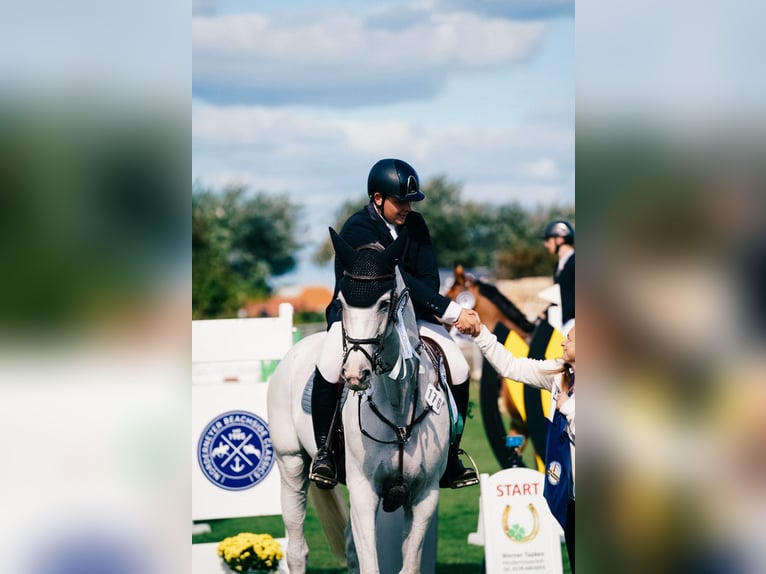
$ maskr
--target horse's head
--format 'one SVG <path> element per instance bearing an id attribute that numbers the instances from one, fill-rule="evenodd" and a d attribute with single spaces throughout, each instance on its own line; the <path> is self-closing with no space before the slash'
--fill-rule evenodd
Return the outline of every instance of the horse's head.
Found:
<path id="1" fill-rule="evenodd" d="M 395 332 L 395 323 L 403 284 L 396 266 L 406 244 L 406 229 L 390 247 L 384 249 L 378 244 L 370 244 L 354 249 L 330 227 L 330 234 L 337 258 L 343 270 L 343 275 L 339 283 L 338 298 L 342 306 L 342 325 L 344 354 L 341 378 L 351 390 L 360 391 L 369 388 L 372 375 L 389 370 L 392 355 L 399 356 L 399 339 Z"/>
<path id="2" fill-rule="evenodd" d="M 457 264 L 454 269 L 454 279 L 452 284 L 445 294 L 450 299 L 456 302 L 464 308 L 473 309 L 476 307 L 478 297 L 480 296 L 478 289 L 478 284 L 474 275 L 465 271 L 463 265 Z"/>

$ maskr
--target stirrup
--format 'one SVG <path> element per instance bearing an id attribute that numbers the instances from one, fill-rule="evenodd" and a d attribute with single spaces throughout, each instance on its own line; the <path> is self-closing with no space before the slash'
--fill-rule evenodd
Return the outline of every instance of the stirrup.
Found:
<path id="1" fill-rule="evenodd" d="M 323 454 L 320 449 L 312 463 L 308 479 L 316 483 L 317 487 L 321 489 L 333 489 L 337 484 L 337 471 L 332 457 L 332 453 L 325 449 Z M 319 459 L 320 453 L 325 455 L 323 458 L 329 459 L 330 463 L 324 462 L 320 463 Z M 327 470 L 332 476 L 320 473 L 321 470 Z"/>
<path id="2" fill-rule="evenodd" d="M 457 456 L 461 454 L 465 455 L 470 461 L 472 468 L 468 469 L 464 467 L 464 473 L 462 478 L 453 481 L 447 480 L 447 486 L 452 489 L 458 489 L 479 484 L 478 469 L 474 460 L 467 452 L 460 448 L 455 453 L 456 458 L 462 467 L 462 463 Z M 472 470 L 474 474 L 468 474 Z"/>

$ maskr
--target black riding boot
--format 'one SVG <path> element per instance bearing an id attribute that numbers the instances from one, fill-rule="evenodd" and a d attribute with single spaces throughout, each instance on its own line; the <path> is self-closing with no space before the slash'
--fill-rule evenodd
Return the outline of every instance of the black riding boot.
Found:
<path id="1" fill-rule="evenodd" d="M 448 487 L 454 489 L 461 488 L 478 484 L 479 480 L 475 471 L 473 468 L 465 468 L 458 456 L 460 449 L 460 441 L 462 437 L 462 433 L 456 437 L 455 443 L 450 446 L 448 456 L 447 466 L 444 474 L 440 482 L 440 487 Z M 450 387 L 458 410 L 464 421 L 464 427 L 467 423 L 467 415 L 470 385 L 468 380 L 462 384 Z"/>
<path id="2" fill-rule="evenodd" d="M 314 375 L 311 402 L 313 429 L 318 450 L 312 463 L 309 475 L 309 479 L 315 482 L 318 487 L 324 489 L 332 489 L 337 483 L 337 474 L 336 465 L 332 449 L 332 442 L 331 429 L 338 401 L 337 384 L 330 383 L 324 379 L 317 368 Z"/>

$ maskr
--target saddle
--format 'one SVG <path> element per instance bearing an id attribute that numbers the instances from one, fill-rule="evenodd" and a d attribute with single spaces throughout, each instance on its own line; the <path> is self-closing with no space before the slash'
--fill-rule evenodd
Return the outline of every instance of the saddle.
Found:
<path id="1" fill-rule="evenodd" d="M 453 383 L 451 374 L 444 351 L 437 341 L 428 337 L 422 336 L 421 339 L 424 343 L 424 347 L 438 375 L 440 383 L 450 388 Z"/>
<path id="2" fill-rule="evenodd" d="M 450 444 L 455 443 L 458 435 L 462 434 L 464 423 L 459 413 L 451 390 L 453 385 L 453 380 L 446 357 L 445 352 L 435 339 L 427 337 L 421 337 L 427 354 L 431 360 L 437 375 L 437 384 L 448 398 L 449 411 L 450 417 Z"/>

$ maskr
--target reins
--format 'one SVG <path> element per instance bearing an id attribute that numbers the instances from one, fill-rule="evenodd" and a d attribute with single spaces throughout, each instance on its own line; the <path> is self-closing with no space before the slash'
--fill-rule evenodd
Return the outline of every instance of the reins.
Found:
<path id="1" fill-rule="evenodd" d="M 363 428 L 361 418 L 361 412 L 362 396 L 360 395 L 358 403 L 358 416 L 360 432 L 366 437 L 380 444 L 397 444 L 398 448 L 398 460 L 399 464 L 398 469 L 397 484 L 401 485 L 404 481 L 403 468 L 404 462 L 403 458 L 405 445 L 411 437 L 414 427 L 418 424 L 433 410 L 428 404 L 421 413 L 416 418 L 417 402 L 415 399 L 417 396 L 418 385 L 414 385 L 413 404 L 410 423 L 406 427 L 397 426 L 383 415 L 372 400 L 372 397 L 368 396 L 368 402 L 371 410 L 378 418 L 381 421 L 393 429 L 396 434 L 396 439 L 389 441 L 382 440 L 375 437 L 370 434 Z"/>
<path id="2" fill-rule="evenodd" d="M 358 415 L 360 432 L 365 436 L 378 443 L 383 444 L 398 444 L 400 448 L 400 459 L 403 452 L 403 447 L 412 435 L 413 428 L 423 420 L 433 410 L 430 405 L 426 405 L 421 413 L 416 417 L 417 406 L 418 402 L 417 400 L 419 386 L 415 385 L 413 389 L 413 406 L 411 414 L 411 419 L 408 425 L 404 427 L 398 426 L 385 417 L 373 401 L 371 396 L 367 395 L 367 400 L 371 410 L 381 421 L 394 430 L 397 436 L 396 440 L 392 440 L 388 441 L 379 439 L 371 435 L 362 427 L 361 416 L 361 406 L 363 397 L 360 393 L 358 404 Z"/>

